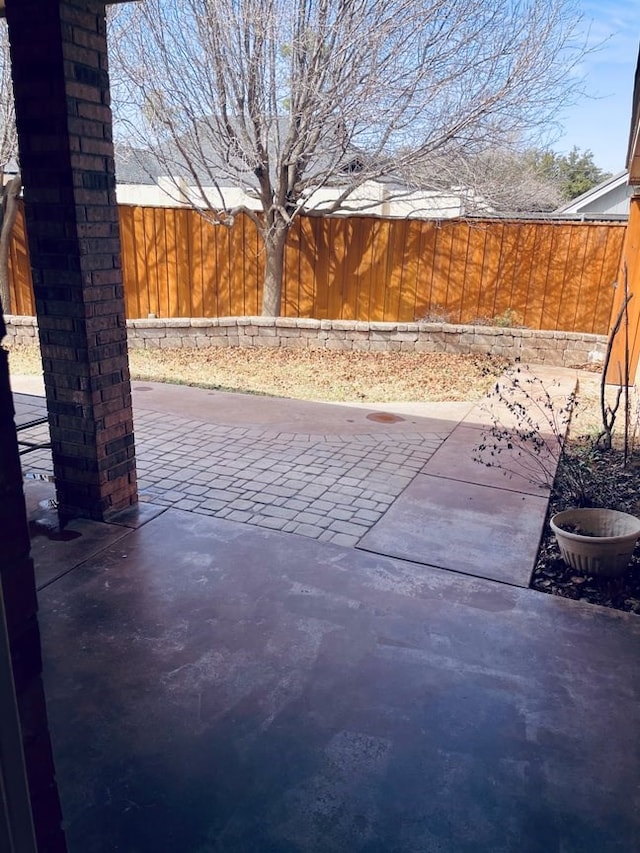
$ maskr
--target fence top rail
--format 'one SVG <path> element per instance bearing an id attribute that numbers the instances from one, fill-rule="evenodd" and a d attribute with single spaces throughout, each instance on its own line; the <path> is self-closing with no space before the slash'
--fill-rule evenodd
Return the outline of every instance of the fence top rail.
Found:
<path id="1" fill-rule="evenodd" d="M 622 214 L 578 213 L 574 214 L 560 213 L 536 213 L 514 212 L 496 213 L 489 216 L 485 214 L 470 214 L 452 217 L 423 217 L 416 215 L 402 217 L 398 216 L 387 216 L 363 212 L 344 214 L 333 214 L 300 212 L 300 218 L 310 220 L 320 219 L 331 220 L 372 220 L 391 223 L 408 221 L 412 222 L 433 223 L 439 226 L 469 223 L 480 226 L 489 226 L 493 224 L 518 224 L 522 223 L 546 225 L 579 225 L 583 223 L 609 225 L 616 227 L 626 227 L 628 215 Z M 174 210 L 173 206 L 124 202 L 118 202 L 118 207 L 127 209 Z M 182 205 L 179 209 L 199 214 L 198 208 Z"/>

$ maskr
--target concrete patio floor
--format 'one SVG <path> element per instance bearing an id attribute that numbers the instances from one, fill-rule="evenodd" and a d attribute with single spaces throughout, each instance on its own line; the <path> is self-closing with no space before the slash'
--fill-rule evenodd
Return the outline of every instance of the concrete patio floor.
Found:
<path id="1" fill-rule="evenodd" d="M 50 482 L 25 480 L 38 580 L 46 685 L 58 775 L 71 853 L 106 851 L 368 851 L 640 851 L 640 757 L 637 740 L 640 718 L 640 620 L 635 616 L 542 595 L 526 588 L 546 509 L 546 494 L 468 461 L 483 417 L 469 404 L 439 409 L 340 407 L 150 386 L 133 391 L 144 504 L 109 525 L 77 520 L 58 532 Z M 219 492 L 184 508 L 177 493 L 198 484 Z M 24 456 L 25 470 L 46 475 L 46 456 Z M 520 529 L 501 545 L 506 520 L 516 513 Z M 295 516 L 269 515 L 263 508 L 295 511 Z M 305 513 L 332 520 L 324 526 L 302 517 Z M 154 470 L 160 475 L 153 491 L 144 486 Z M 389 408 L 405 420 L 389 420 Z M 331 527 L 337 521 L 358 529 Z"/>

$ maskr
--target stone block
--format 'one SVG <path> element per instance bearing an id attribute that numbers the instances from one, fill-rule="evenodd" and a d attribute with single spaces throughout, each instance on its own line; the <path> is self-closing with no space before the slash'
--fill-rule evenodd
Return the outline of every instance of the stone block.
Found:
<path id="1" fill-rule="evenodd" d="M 308 348 L 309 343 L 307 338 L 298 336 L 294 337 L 289 337 L 281 338 L 281 346 L 288 348 L 295 348 L 304 349 Z"/>
<path id="2" fill-rule="evenodd" d="M 338 339 L 330 337 L 326 342 L 326 349 L 336 351 L 351 351 L 353 347 L 353 342 L 349 340 L 343 339 Z"/>
<path id="3" fill-rule="evenodd" d="M 212 337 L 205 335 L 195 335 L 195 343 L 198 348 L 217 347 L 228 346 L 228 336 L 218 337 Z"/>
<path id="4" fill-rule="evenodd" d="M 132 328 L 139 329 L 152 328 L 154 329 L 164 327 L 163 321 L 156 318 L 149 320 L 150 319 L 135 318 L 137 319 L 128 320 L 126 325 L 130 325 Z"/>
<path id="5" fill-rule="evenodd" d="M 541 356 L 540 351 L 534 346 L 530 346 L 528 347 L 523 347 L 520 354 L 521 360 L 525 362 L 532 362 L 534 363 L 540 360 Z"/>
<path id="6" fill-rule="evenodd" d="M 394 341 L 412 341 L 414 342 L 418 340 L 418 332 L 398 331 L 391 334 L 390 339 Z"/>
<path id="7" fill-rule="evenodd" d="M 440 332 L 434 331 L 428 335 L 429 340 L 435 344 L 437 348 L 442 350 L 444 347 L 448 338 L 445 330 Z M 421 333 L 418 340 L 422 340 L 424 337 Z"/>
<path id="8" fill-rule="evenodd" d="M 476 333 L 474 337 L 474 346 L 491 347 L 497 343 L 496 339 L 498 336 L 490 333 L 490 332 L 486 330 L 480 333 Z"/>
<path id="9" fill-rule="evenodd" d="M 280 346 L 280 339 L 277 337 L 271 337 L 259 335 L 259 336 L 253 338 L 253 345 L 257 347 L 269 347 L 276 348 Z"/>
<path id="10" fill-rule="evenodd" d="M 155 327 L 136 327 L 136 333 L 139 337 L 159 340 L 166 337 L 166 327 L 155 326 Z"/>
<path id="11" fill-rule="evenodd" d="M 390 332 L 397 331 L 397 323 L 385 322 L 374 322 L 370 324 L 371 331 L 382 332 Z"/>
<path id="12" fill-rule="evenodd" d="M 370 340 L 370 335 L 368 330 L 354 329 L 346 332 L 346 338 L 354 341 L 365 340 Z"/>
<path id="13" fill-rule="evenodd" d="M 180 338 L 184 336 L 189 327 L 179 327 L 171 325 L 167 325 L 165 329 L 165 337 L 172 339 Z"/>
<path id="14" fill-rule="evenodd" d="M 159 347 L 160 339 L 149 336 L 144 338 L 139 338 L 143 345 L 145 349 L 149 349 L 151 350 Z"/>
<path id="15" fill-rule="evenodd" d="M 326 340 L 318 338 L 308 338 L 307 341 L 307 347 L 310 349 L 326 349 Z"/>

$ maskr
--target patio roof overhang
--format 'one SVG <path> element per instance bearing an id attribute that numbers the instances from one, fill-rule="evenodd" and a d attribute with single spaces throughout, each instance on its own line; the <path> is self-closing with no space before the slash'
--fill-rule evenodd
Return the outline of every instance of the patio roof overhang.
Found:
<path id="1" fill-rule="evenodd" d="M 636 67 L 632 106 L 632 113 L 627 160 L 627 166 L 629 173 L 629 184 L 638 186 L 640 183 L 640 53 Z"/>
<path id="2" fill-rule="evenodd" d="M 6 0 L 0 0 L 0 18 L 6 17 Z M 106 0 L 105 5 L 113 5 L 127 2 L 131 2 L 131 0 Z M 133 1 L 136 2 L 136 0 Z"/>

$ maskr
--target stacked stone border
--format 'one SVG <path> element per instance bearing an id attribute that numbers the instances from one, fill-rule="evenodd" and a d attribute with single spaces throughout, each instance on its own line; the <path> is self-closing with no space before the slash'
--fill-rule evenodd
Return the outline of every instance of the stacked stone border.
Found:
<path id="1" fill-rule="evenodd" d="M 431 352 L 492 354 L 534 363 L 566 367 L 603 361 L 606 345 L 606 336 L 565 332 L 425 322 L 404 323 L 253 317 L 222 317 L 218 318 L 140 319 L 127 321 L 129 348 L 169 348 L 227 346 L 254 347 L 281 347 L 353 351 L 422 353 Z M 9 315 L 6 319 L 8 340 L 21 343 L 34 343 L 37 333 L 36 318 Z"/>

